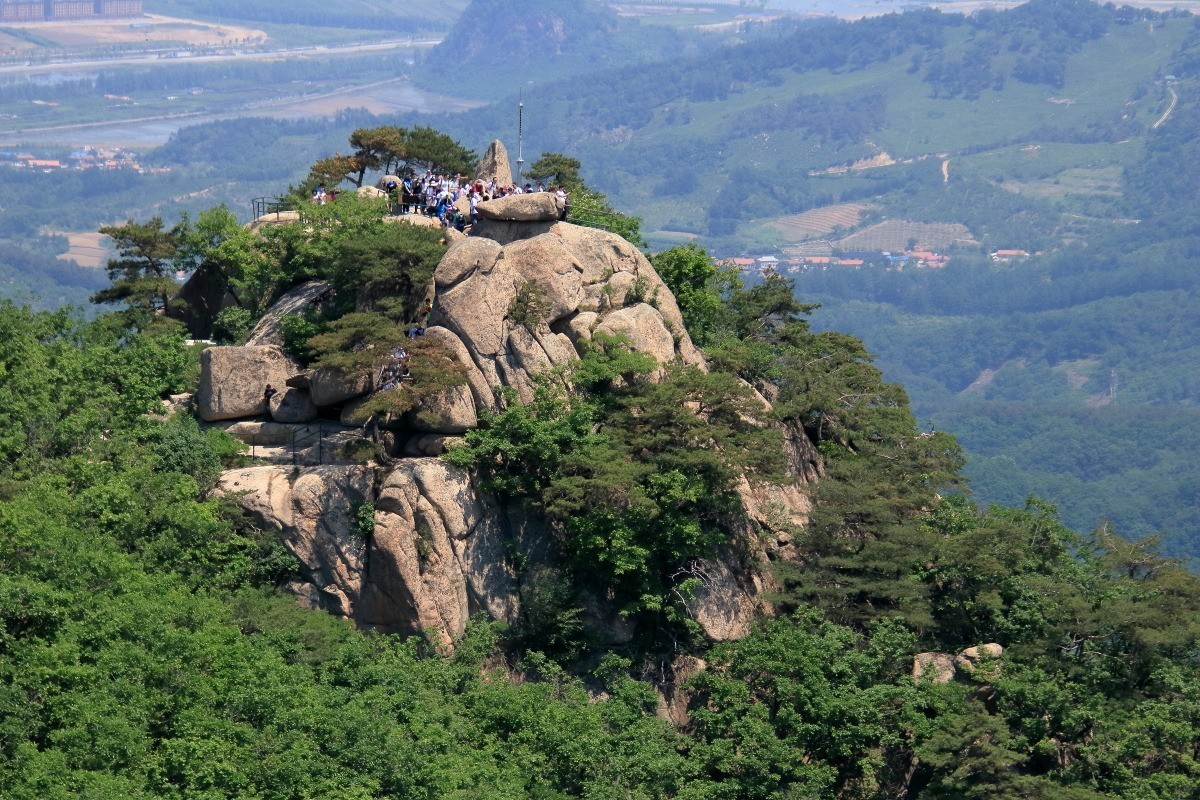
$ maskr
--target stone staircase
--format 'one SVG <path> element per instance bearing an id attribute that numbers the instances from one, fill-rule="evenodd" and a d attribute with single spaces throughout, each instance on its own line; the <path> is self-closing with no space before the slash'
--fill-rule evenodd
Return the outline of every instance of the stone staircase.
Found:
<path id="1" fill-rule="evenodd" d="M 271 463 L 310 466 L 360 463 L 342 456 L 345 445 L 362 439 L 363 429 L 359 427 L 348 427 L 332 421 L 320 421 L 304 424 L 293 424 L 259 420 L 239 420 L 213 423 L 212 427 L 220 428 L 249 446 L 247 456 Z"/>

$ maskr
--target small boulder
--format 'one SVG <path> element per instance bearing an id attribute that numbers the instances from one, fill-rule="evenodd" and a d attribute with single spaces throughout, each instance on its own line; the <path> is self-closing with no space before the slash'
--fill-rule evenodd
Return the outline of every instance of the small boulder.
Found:
<path id="1" fill-rule="evenodd" d="M 208 347 L 200 354 L 201 374 L 196 399 L 197 408 L 201 418 L 207 422 L 256 416 L 267 412 L 267 402 L 263 392 L 268 384 L 277 387 L 283 386 L 289 377 L 299 371 L 300 367 L 277 346 L 246 346 L 242 347 Z"/>
<path id="2" fill-rule="evenodd" d="M 927 680 L 935 684 L 947 684 L 955 678 L 956 673 L 954 656 L 946 653 L 926 652 L 917 654 L 914 659 L 912 674 L 915 683 Z"/>

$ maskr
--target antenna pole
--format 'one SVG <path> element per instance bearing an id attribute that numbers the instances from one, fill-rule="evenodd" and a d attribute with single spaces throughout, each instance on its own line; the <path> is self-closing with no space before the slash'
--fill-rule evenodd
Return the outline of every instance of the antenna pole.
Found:
<path id="1" fill-rule="evenodd" d="M 518 171 L 518 181 L 522 173 L 524 161 L 523 156 L 523 99 L 518 102 L 518 157 L 517 161 Z"/>

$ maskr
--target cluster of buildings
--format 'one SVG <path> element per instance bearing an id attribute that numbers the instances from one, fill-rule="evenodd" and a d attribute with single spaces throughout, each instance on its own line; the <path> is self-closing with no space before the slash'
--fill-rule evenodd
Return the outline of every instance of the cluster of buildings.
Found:
<path id="1" fill-rule="evenodd" d="M 91 169 L 112 170 L 131 169 L 140 173 L 146 171 L 138 161 L 138 154 L 123 148 L 86 148 L 72 153 L 65 159 L 55 159 L 45 158 L 29 153 L 0 152 L 0 164 L 13 167 L 48 172 L 65 169 L 86 170 Z"/>
<path id="2" fill-rule="evenodd" d="M 143 15 L 142 0 L 0 0 L 0 22 L 34 22 L 139 17 Z"/>
<path id="3" fill-rule="evenodd" d="M 944 268 L 949 261 L 949 257 L 929 250 L 913 250 L 900 254 L 869 251 L 847 251 L 837 255 L 797 255 L 781 258 L 771 255 L 756 257 L 742 257 L 720 260 L 720 262 L 736 267 L 740 272 L 760 275 L 769 271 L 784 274 L 796 274 L 817 270 L 826 270 L 830 268 L 860 268 L 866 266 L 876 266 L 891 271 L 901 271 L 907 268 L 935 269 Z"/>

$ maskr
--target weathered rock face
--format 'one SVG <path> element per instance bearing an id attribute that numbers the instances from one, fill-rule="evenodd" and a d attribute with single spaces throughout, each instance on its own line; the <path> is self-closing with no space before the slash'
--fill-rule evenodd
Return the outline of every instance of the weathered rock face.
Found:
<path id="1" fill-rule="evenodd" d="M 294 478 L 292 468 L 284 466 L 264 466 L 232 471 L 223 474 L 217 489 L 222 494 L 241 494 L 239 502 L 265 525 L 277 529 L 282 542 L 299 560 L 308 581 L 318 589 L 323 607 L 340 616 L 359 618 L 356 606 L 360 598 L 367 551 L 367 541 L 355 527 L 353 509 L 357 504 L 373 500 L 371 471 L 366 467 L 324 466 L 305 469 Z"/>
<path id="2" fill-rule="evenodd" d="M 514 182 L 508 153 L 504 144 L 498 140 L 494 140 L 489 146 L 480 161 L 477 171 L 477 178 L 484 181 L 495 181 L 498 186 L 509 186 Z"/>
<path id="3" fill-rule="evenodd" d="M 274 346 L 241 347 L 209 347 L 201 353 L 201 374 L 196 399 L 198 413 L 204 421 L 211 421 L 254 416 L 267 412 L 264 388 L 269 384 L 277 388 L 284 386 L 289 377 L 300 371 L 300 366 Z"/>
<path id="4" fill-rule="evenodd" d="M 413 633 L 435 628 L 446 645 L 463 632 L 471 613 L 485 610 L 492 618 L 515 623 L 519 610 L 515 574 L 507 562 L 505 548 L 508 536 L 504 514 L 484 496 L 475 490 L 466 474 L 435 458 L 404 459 L 383 481 L 376 507 L 376 524 L 370 552 L 370 566 L 361 619 L 368 624 Z"/>
<path id="5" fill-rule="evenodd" d="M 415 635 L 432 630 L 438 642 L 447 646 L 464 631 L 470 615 L 482 611 L 496 619 L 515 622 L 519 611 L 516 576 L 506 559 L 507 517 L 472 485 L 467 475 L 436 458 L 404 459 L 376 485 L 372 470 L 364 466 L 319 466 L 296 471 L 284 466 L 255 467 L 225 473 L 217 489 L 222 494 L 240 494 L 240 503 L 264 524 L 279 530 L 282 543 L 301 561 L 306 578 L 318 589 L 323 608 L 381 630 Z M 375 505 L 374 531 L 362 531 L 355 510 L 366 502 Z"/>
<path id="6" fill-rule="evenodd" d="M 707 559 L 695 565 L 692 570 L 701 583 L 686 606 L 692 617 L 710 639 L 717 641 L 728 641 L 743 638 L 748 634 L 754 618 L 765 609 L 765 605 L 756 599 L 757 592 L 750 575 L 740 568 L 736 554 L 729 548 L 723 548 L 716 558 Z"/>
<path id="7" fill-rule="evenodd" d="M 284 345 L 279 333 L 280 320 L 286 315 L 302 313 L 315 307 L 332 293 L 332 285 L 323 281 L 312 281 L 293 288 L 280 297 L 260 320 L 250 334 L 246 342 L 247 346 Z"/>

